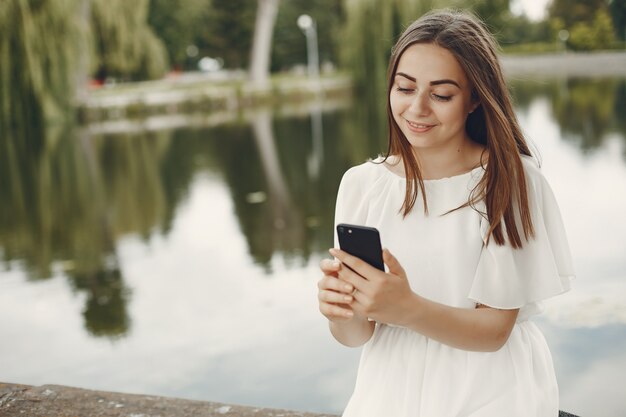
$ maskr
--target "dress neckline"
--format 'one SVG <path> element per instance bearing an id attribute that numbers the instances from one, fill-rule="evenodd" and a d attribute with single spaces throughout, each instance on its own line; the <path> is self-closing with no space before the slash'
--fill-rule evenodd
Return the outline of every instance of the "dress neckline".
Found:
<path id="1" fill-rule="evenodd" d="M 480 165 L 470 170 L 459 174 L 435 179 L 423 179 L 424 183 L 433 183 L 444 182 L 461 178 L 472 175 L 475 172 L 484 170 L 484 166 Z M 372 161 L 382 166 L 382 169 L 389 175 L 402 181 L 406 181 L 406 177 L 400 175 L 392 171 L 383 161 L 384 157 L 380 156 Z"/>

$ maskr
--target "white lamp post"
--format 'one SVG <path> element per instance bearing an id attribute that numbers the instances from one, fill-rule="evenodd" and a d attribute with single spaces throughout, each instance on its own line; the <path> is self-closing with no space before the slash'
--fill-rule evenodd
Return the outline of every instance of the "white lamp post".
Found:
<path id="1" fill-rule="evenodd" d="M 316 22 L 308 15 L 304 14 L 298 17 L 297 22 L 298 26 L 305 34 L 307 41 L 308 76 L 312 78 L 319 78 L 319 60 L 317 38 Z"/>

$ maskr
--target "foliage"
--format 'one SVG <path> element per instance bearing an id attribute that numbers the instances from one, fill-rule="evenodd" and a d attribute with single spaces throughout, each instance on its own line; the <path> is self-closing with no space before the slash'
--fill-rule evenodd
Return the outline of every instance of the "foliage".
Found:
<path id="1" fill-rule="evenodd" d="M 597 10 L 606 10 L 607 6 L 607 0 L 552 0 L 548 8 L 548 16 L 552 18 L 557 17 L 563 21 L 564 27 L 568 29 L 574 26 L 574 24 L 581 22 L 590 22 L 595 14 Z"/>
<path id="2" fill-rule="evenodd" d="M 149 23 L 163 43 L 167 51 L 170 65 L 178 67 L 186 67 L 196 60 L 186 54 L 186 49 L 191 45 L 195 45 L 197 39 L 203 32 L 210 17 L 211 0 L 181 0 L 174 2 L 170 0 L 150 0 L 148 18 Z"/>
<path id="3" fill-rule="evenodd" d="M 317 27 L 319 58 L 320 63 L 325 62 L 338 63 L 338 58 L 337 46 L 340 42 L 340 29 L 345 18 L 343 9 L 342 0 L 290 0 L 281 2 L 274 33 L 274 43 L 272 51 L 272 69 L 276 71 L 288 69 L 297 64 L 307 64 L 306 38 L 296 23 L 298 17 L 303 14 L 309 14 L 316 23 Z"/>
<path id="4" fill-rule="evenodd" d="M 502 30 L 506 27 L 510 19 L 510 0 L 478 0 L 476 1 L 466 1 L 462 2 L 461 7 L 466 8 L 471 10 L 486 22 L 487 26 L 498 36 Z"/>
<path id="5" fill-rule="evenodd" d="M 213 0 L 202 29 L 197 35 L 196 41 L 200 52 L 200 56 L 209 56 L 215 58 L 221 58 L 224 62 L 224 66 L 228 68 L 247 68 L 254 29 L 257 2 L 253 0 Z"/>
<path id="6" fill-rule="evenodd" d="M 570 33 L 568 45 L 577 50 L 607 49 L 614 47 L 616 39 L 624 39 L 626 27 L 626 0 L 553 0 L 548 9 L 549 18 L 555 34 L 559 29 L 567 29 Z"/>
<path id="7" fill-rule="evenodd" d="M 113 76 L 129 79 L 140 79 L 161 77 L 167 67 L 163 46 L 146 24 L 148 0 L 132 2 L 121 0 L 57 0 L 51 1 L 3 0 L 0 4 L 0 117 L 0 132 L 18 132 L 22 137 L 41 136 L 43 125 L 52 122 L 62 123 L 73 118 L 72 106 L 79 92 L 84 89 L 89 71 L 96 69 L 100 77 Z"/>
<path id="8" fill-rule="evenodd" d="M 584 50 L 605 49 L 610 48 L 615 40 L 613 27 L 611 19 L 607 12 L 603 10 L 597 11 L 591 24 L 584 22 L 575 23 L 572 27 L 569 40 L 569 44 L 576 50 Z"/>
<path id="9" fill-rule="evenodd" d="M 500 45 L 505 49 L 511 45 L 533 44 L 544 43 L 547 41 L 552 41 L 551 49 L 554 50 L 554 44 L 553 39 L 556 39 L 552 34 L 552 29 L 548 20 L 544 20 L 536 22 L 530 21 L 525 15 L 515 16 L 507 13 L 507 17 L 503 19 L 503 25 L 497 34 Z"/>
<path id="10" fill-rule="evenodd" d="M 34 2 L 26 0 L 0 1 L 0 93 L 0 132 L 20 131 L 25 135 L 34 134 L 42 119 L 57 120 L 66 118 L 66 110 L 70 105 L 74 97 L 71 93 L 75 89 L 78 58 L 82 52 L 80 41 L 86 35 L 75 15 L 80 0 L 59 0 L 52 2 Z"/>
<path id="11" fill-rule="evenodd" d="M 171 6 L 172 2 L 164 0 L 152 0 L 150 21 L 157 33 L 163 38 L 174 64 L 183 64 L 189 68 L 195 67 L 197 60 L 204 56 L 223 59 L 226 69 L 248 68 L 258 2 L 254 0 L 184 0 L 195 10 L 193 19 L 190 13 L 180 11 L 181 6 Z M 328 61 L 336 63 L 338 59 L 337 45 L 339 41 L 339 33 L 343 23 L 343 0 L 290 0 L 281 2 L 274 30 L 271 64 L 272 71 L 286 70 L 297 64 L 306 63 L 306 42 L 303 34 L 296 24 L 297 17 L 302 14 L 308 14 L 317 22 L 320 62 Z M 197 59 L 188 59 L 184 55 L 184 47 L 193 43 L 200 49 Z M 211 4 L 203 9 L 204 1 Z"/>
<path id="12" fill-rule="evenodd" d="M 132 2 L 124 0 L 92 0 L 92 25 L 95 43 L 97 75 L 102 79 L 110 76 L 128 79 L 152 79 L 161 77 L 167 69 L 166 53 L 164 45 L 156 36 L 147 23 L 148 0 L 137 0 Z"/>
<path id="13" fill-rule="evenodd" d="M 620 40 L 626 41 L 626 0 L 611 0 L 609 8 L 615 30 L 616 30 L 616 35 Z"/>

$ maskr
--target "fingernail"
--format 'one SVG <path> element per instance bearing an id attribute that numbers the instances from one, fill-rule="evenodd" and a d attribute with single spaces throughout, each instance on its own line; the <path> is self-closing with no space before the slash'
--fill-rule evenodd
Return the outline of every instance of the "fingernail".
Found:
<path id="1" fill-rule="evenodd" d="M 342 264 L 338 261 L 333 261 L 332 264 L 332 266 L 337 268 Z"/>
<path id="2" fill-rule="evenodd" d="M 351 300 L 352 302 L 352 296 L 344 296 L 344 301 L 350 302 Z"/>
<path id="3" fill-rule="evenodd" d="M 344 287 L 345 290 L 349 291 L 353 291 L 353 289 L 351 285 L 347 285 L 347 283 Z"/>
<path id="4" fill-rule="evenodd" d="M 346 316 L 351 317 L 355 314 L 351 311 L 347 311 L 346 314 Z"/>
<path id="5" fill-rule="evenodd" d="M 329 253 L 334 256 L 336 256 L 338 252 L 337 251 L 336 249 L 332 248 L 330 250 L 329 248 Z"/>

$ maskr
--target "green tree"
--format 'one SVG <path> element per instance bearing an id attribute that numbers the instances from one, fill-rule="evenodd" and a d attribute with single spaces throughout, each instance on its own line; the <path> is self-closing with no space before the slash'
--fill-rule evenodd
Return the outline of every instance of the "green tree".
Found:
<path id="1" fill-rule="evenodd" d="M 97 74 L 99 78 L 104 78 L 109 76 L 127 79 L 151 79 L 161 77 L 165 72 L 167 68 L 166 50 L 163 44 L 156 36 L 148 24 L 148 0 L 137 0 L 132 2 L 124 0 L 92 0 L 92 25 L 94 34 Z"/>
<path id="2" fill-rule="evenodd" d="M 277 18 L 274 36 L 274 43 L 272 51 L 272 70 L 286 70 L 297 64 L 307 64 L 306 38 L 296 23 L 298 17 L 303 14 L 309 14 L 316 23 L 317 27 L 319 57 L 320 63 L 327 62 L 338 63 L 338 47 L 341 41 L 340 31 L 345 21 L 345 14 L 342 0 L 291 0 L 282 2 Z"/>
<path id="3" fill-rule="evenodd" d="M 41 135 L 40 127 L 43 119 L 59 121 L 67 118 L 67 111 L 74 98 L 78 61 L 82 51 L 80 40 L 87 35 L 77 18 L 80 4 L 78 0 L 63 0 L 43 2 L 37 2 L 25 0 L 2 0 L 0 4 L 0 83 L 0 131 L 6 133 L 20 131 L 24 136 Z"/>
<path id="4" fill-rule="evenodd" d="M 248 66 L 257 6 L 256 0 L 213 0 L 209 15 L 202 31 L 197 35 L 197 43 L 201 54 L 222 59 L 226 68 L 247 68 Z"/>
<path id="5" fill-rule="evenodd" d="M 565 28 L 569 29 L 573 27 L 575 23 L 584 22 L 591 23 L 595 15 L 598 10 L 607 10 L 607 0 L 552 0 L 548 8 L 548 14 L 549 18 L 560 18 L 564 23 Z"/>
<path id="6" fill-rule="evenodd" d="M 102 77 L 109 75 L 129 79 L 155 78 L 161 76 L 167 67 L 164 48 L 147 24 L 147 12 L 148 0 L 129 2 L 121 0 L 57 0 L 53 1 L 1 0 L 0 5 L 0 109 L 0 131 L 17 139 L 25 137 L 43 137 L 43 125 L 51 122 L 62 123 L 73 119 L 72 107 L 78 94 L 84 86 L 89 73 L 94 70 Z"/>
<path id="7" fill-rule="evenodd" d="M 475 1 L 466 1 L 463 6 L 471 10 L 483 19 L 490 28 L 497 34 L 505 27 L 510 17 L 510 0 L 479 0 Z"/>
<path id="8" fill-rule="evenodd" d="M 503 18 L 503 25 L 498 34 L 498 40 L 503 47 L 511 44 L 528 43 L 552 41 L 556 35 L 552 36 L 552 29 L 548 20 L 544 20 L 536 22 L 530 20 L 524 15 L 518 16 L 514 16 L 509 13 L 506 18 Z"/>
<path id="9" fill-rule="evenodd" d="M 609 8 L 615 30 L 617 37 L 622 40 L 626 40 L 626 0 L 611 0 Z"/>
<path id="10" fill-rule="evenodd" d="M 183 67 L 191 65 L 190 59 L 187 55 L 186 50 L 190 45 L 195 45 L 198 37 L 202 32 L 210 16 L 211 0 L 181 0 L 174 2 L 170 0 L 151 0 L 149 5 L 148 22 L 165 46 L 171 66 Z"/>
<path id="11" fill-rule="evenodd" d="M 598 10 L 595 15 L 594 19 L 591 23 L 581 22 L 576 23 L 572 26 L 569 42 L 574 49 L 581 50 L 605 49 L 611 46 L 615 40 L 611 18 L 605 10 Z"/>

